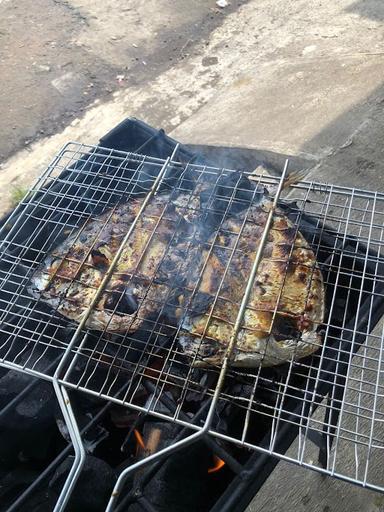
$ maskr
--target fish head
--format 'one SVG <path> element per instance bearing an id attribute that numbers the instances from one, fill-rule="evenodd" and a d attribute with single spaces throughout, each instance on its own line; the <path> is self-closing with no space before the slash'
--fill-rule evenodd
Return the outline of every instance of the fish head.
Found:
<path id="1" fill-rule="evenodd" d="M 225 352 L 226 346 L 216 340 L 208 338 L 190 335 L 183 332 L 179 337 L 178 340 L 184 354 L 192 360 L 195 367 L 204 367 L 221 365 Z"/>

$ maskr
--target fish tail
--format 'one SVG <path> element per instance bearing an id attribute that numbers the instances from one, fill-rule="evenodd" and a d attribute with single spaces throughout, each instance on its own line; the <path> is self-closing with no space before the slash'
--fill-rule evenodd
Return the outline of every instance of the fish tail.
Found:
<path id="1" fill-rule="evenodd" d="M 283 186 L 284 189 L 288 188 L 291 186 L 296 184 L 304 179 L 308 173 L 308 169 L 303 169 L 301 170 L 293 171 L 289 173 L 287 177 L 285 178 Z"/>
<path id="2" fill-rule="evenodd" d="M 305 179 L 308 173 L 308 169 L 303 169 L 299 170 L 290 172 L 284 180 L 283 189 L 286 189 L 292 186 Z M 269 191 L 268 195 L 274 195 L 279 185 L 275 184 L 270 187 L 268 187 Z M 249 175 L 249 179 L 256 181 L 260 180 L 260 176 L 256 175 Z M 258 169 L 255 169 L 254 173 L 256 173 Z"/>

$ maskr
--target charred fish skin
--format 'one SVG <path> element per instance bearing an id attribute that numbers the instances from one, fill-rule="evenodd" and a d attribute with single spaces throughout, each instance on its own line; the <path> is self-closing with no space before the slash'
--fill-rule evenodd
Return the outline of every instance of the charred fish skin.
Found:
<path id="1" fill-rule="evenodd" d="M 316 351 L 323 342 L 318 331 L 324 316 L 324 288 L 322 276 L 313 252 L 304 238 L 294 225 L 285 217 L 282 211 L 276 210 L 272 226 L 238 336 L 231 362 L 233 366 L 245 367 L 274 366 L 305 357 Z M 213 250 L 209 256 L 205 255 L 207 261 L 198 289 L 211 298 L 211 303 L 204 314 L 199 313 L 195 299 L 185 312 L 181 327 L 179 342 L 185 354 L 193 358 L 194 365 L 202 367 L 221 364 L 229 342 L 251 267 L 266 220 L 271 201 L 266 200 L 250 208 L 241 236 L 240 230 L 244 220 L 244 213 L 227 220 L 219 231 Z M 229 255 L 238 237 L 238 244 L 225 278 L 224 271 Z M 224 279 L 214 305 L 218 283 Z"/>
<path id="2" fill-rule="evenodd" d="M 87 319 L 86 327 L 100 331 L 117 332 L 133 332 L 160 310 L 173 309 L 178 302 L 177 296 L 188 272 L 198 267 L 199 251 L 198 244 L 191 242 L 199 225 L 197 218 L 200 214 L 198 194 L 176 194 L 172 192 L 167 194 L 160 194 L 152 199 L 140 217 L 123 251 L 112 276 L 98 303 Z M 133 220 L 137 215 L 143 199 L 135 199 L 93 219 L 71 235 L 45 258 L 33 275 L 28 290 L 33 297 L 47 304 L 67 319 L 79 322 L 89 307 L 100 284 Z"/>

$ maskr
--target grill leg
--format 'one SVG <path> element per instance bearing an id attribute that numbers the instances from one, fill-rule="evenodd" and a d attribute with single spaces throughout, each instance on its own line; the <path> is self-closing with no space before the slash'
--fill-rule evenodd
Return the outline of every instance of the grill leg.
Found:
<path id="1" fill-rule="evenodd" d="M 53 512 L 62 512 L 64 511 L 85 462 L 85 451 L 77 424 L 66 389 L 58 384 L 57 380 L 54 380 L 53 383 L 57 398 L 69 433 L 74 447 L 75 455 L 74 461 L 60 494 Z"/>

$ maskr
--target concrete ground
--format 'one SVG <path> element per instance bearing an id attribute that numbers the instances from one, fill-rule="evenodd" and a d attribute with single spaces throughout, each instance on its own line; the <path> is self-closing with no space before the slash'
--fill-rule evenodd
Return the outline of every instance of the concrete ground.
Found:
<path id="1" fill-rule="evenodd" d="M 213 0 L 184 0 L 155 2 L 111 0 L 95 4 L 89 0 L 37 0 L 33 14 L 26 4 L 0 0 L 0 72 L 3 79 L 0 86 L 0 151 L 4 156 L 0 171 L 0 209 L 3 213 L 12 206 L 15 190 L 22 189 L 41 172 L 61 146 L 70 139 L 92 143 L 127 116 L 135 116 L 167 131 L 182 142 L 266 150 L 301 157 L 309 162 L 308 176 L 316 180 L 384 191 L 383 107 L 384 103 L 384 3 L 380 0 L 255 0 L 233 2 L 224 9 L 218 8 Z M 322 512 L 384 511 L 383 496 L 281 462 L 249 507 L 249 511 Z"/>

